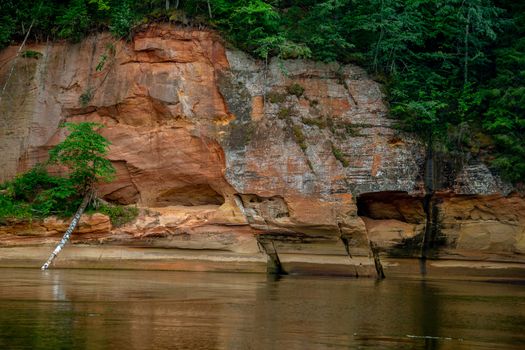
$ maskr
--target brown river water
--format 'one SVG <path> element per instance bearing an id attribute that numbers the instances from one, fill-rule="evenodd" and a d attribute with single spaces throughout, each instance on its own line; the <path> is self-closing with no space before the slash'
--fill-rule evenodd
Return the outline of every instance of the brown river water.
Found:
<path id="1" fill-rule="evenodd" d="M 525 283 L 498 283 L 388 278 L 383 280 L 301 276 L 286 276 L 279 278 L 255 274 L 240 274 L 152 271 L 98 270 L 50 270 L 2 268 L 0 272 L 0 349 L 302 349 L 525 349 Z"/>

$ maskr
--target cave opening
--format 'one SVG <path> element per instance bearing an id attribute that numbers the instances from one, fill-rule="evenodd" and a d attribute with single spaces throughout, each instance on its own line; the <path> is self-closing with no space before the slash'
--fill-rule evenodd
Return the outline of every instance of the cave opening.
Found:
<path id="1" fill-rule="evenodd" d="M 221 205 L 225 203 L 225 198 L 208 184 L 193 184 L 167 190 L 161 193 L 157 196 L 155 206 L 161 207 L 170 206 L 188 206 L 211 205 Z"/>
<path id="2" fill-rule="evenodd" d="M 363 220 L 366 228 L 368 239 L 376 245 L 378 250 L 386 253 L 391 256 L 402 257 L 420 257 L 422 253 L 422 249 L 425 238 L 426 227 L 428 224 L 428 216 L 425 209 L 423 196 L 412 196 L 406 192 L 396 191 L 384 191 L 378 192 L 363 193 L 356 198 L 357 212 L 358 216 Z"/>
<path id="3" fill-rule="evenodd" d="M 385 191 L 381 192 L 375 192 L 363 193 L 356 198 L 357 212 L 358 216 L 369 218 L 375 220 L 395 220 L 404 222 L 417 224 L 424 223 L 426 219 L 423 197 L 411 196 L 407 192 L 395 191 Z"/>
<path id="4" fill-rule="evenodd" d="M 423 259 L 434 257 L 445 242 L 440 232 L 440 223 L 439 209 L 440 199 L 429 195 L 412 196 L 406 192 L 385 191 L 379 192 L 363 193 L 356 198 L 357 213 L 364 221 L 369 239 L 378 243 L 382 250 L 392 256 L 405 257 L 415 257 Z"/>

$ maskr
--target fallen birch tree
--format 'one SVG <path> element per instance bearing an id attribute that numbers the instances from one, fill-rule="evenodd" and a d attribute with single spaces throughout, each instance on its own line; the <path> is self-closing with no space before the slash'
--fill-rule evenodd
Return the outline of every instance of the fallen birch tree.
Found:
<path id="1" fill-rule="evenodd" d="M 81 216 L 87 207 L 94 194 L 94 190 L 98 182 L 103 181 L 110 181 L 113 177 L 115 170 L 112 164 L 106 157 L 108 150 L 110 144 L 108 140 L 96 132 L 102 125 L 96 123 L 85 122 L 77 124 L 67 123 L 63 124 L 71 133 L 60 143 L 50 151 L 49 165 L 57 165 L 67 167 L 69 171 L 68 176 L 70 181 L 83 197 L 82 201 L 75 214 L 68 228 L 60 241 L 46 262 L 42 265 L 41 269 L 45 270 L 49 268 L 53 261 L 62 250 L 69 240 L 79 221 Z"/>

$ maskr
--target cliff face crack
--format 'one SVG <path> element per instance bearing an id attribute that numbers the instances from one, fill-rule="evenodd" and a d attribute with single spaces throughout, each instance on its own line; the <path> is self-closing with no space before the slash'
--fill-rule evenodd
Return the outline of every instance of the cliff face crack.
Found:
<path id="1" fill-rule="evenodd" d="M 270 274 L 275 274 L 282 275 L 287 274 L 283 268 L 276 248 L 273 240 L 266 238 L 262 236 L 257 236 L 257 241 L 259 246 L 266 255 L 267 255 L 268 259 L 267 272 Z"/>
<path id="2" fill-rule="evenodd" d="M 340 238 L 345 248 L 345 250 L 350 260 L 354 259 L 350 251 L 350 243 L 348 238 L 346 235 L 345 236 L 341 227 L 341 223 L 338 223 L 338 227 L 340 236 Z M 355 277 L 359 277 L 359 274 L 356 265 L 353 265 L 355 276 Z"/>
<path id="3" fill-rule="evenodd" d="M 290 215 L 288 206 L 282 197 L 278 196 L 266 197 L 262 197 L 255 194 L 238 194 L 237 197 L 242 206 L 244 215 L 251 226 L 258 229 L 262 229 L 267 231 L 281 227 L 282 221 L 287 221 Z"/>
<path id="4" fill-rule="evenodd" d="M 369 240 L 370 248 L 373 258 L 375 267 L 377 274 L 378 279 L 384 279 L 385 277 L 382 264 L 380 260 L 379 254 L 379 250 L 378 250 L 376 245 L 374 241 Z"/>
<path id="5" fill-rule="evenodd" d="M 431 142 L 428 146 L 427 154 L 425 164 L 424 175 L 425 195 L 423 199 L 423 207 L 425 214 L 425 228 L 421 248 L 420 258 L 421 260 L 421 273 L 426 274 L 426 259 L 429 258 L 435 257 L 436 249 L 440 244 L 438 237 L 439 235 L 439 206 L 438 206 L 440 199 L 435 197 L 436 179 L 436 161 Z"/>
<path id="6" fill-rule="evenodd" d="M 358 107 L 358 103 L 353 94 L 350 88 L 349 87 L 348 83 L 345 78 L 344 80 L 343 78 L 342 83 L 342 84 L 347 92 L 350 99 L 356 107 Z"/>

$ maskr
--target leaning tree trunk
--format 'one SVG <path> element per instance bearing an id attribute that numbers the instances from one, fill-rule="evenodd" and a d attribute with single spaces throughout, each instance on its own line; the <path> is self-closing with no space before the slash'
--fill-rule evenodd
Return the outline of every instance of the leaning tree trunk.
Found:
<path id="1" fill-rule="evenodd" d="M 85 195 L 82 202 L 72 220 L 69 226 L 61 240 L 49 257 L 45 264 L 40 269 L 44 270 L 48 269 L 50 265 L 66 244 L 69 240 L 72 233 L 76 227 L 79 221 L 82 214 L 86 208 L 91 198 L 93 192 L 90 189 Z"/>

